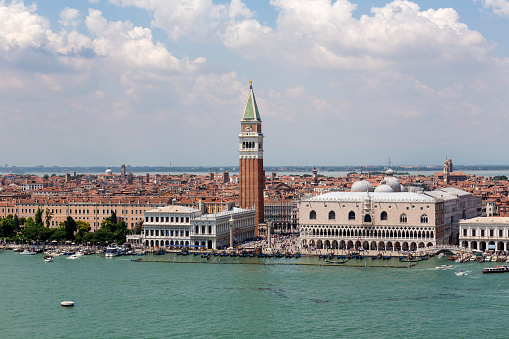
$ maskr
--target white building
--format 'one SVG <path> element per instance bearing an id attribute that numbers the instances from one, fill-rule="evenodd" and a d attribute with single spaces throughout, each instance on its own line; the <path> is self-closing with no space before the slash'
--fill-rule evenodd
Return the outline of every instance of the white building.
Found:
<path id="1" fill-rule="evenodd" d="M 484 251 L 488 250 L 509 251 L 509 217 L 478 217 L 467 220 L 461 220 L 459 223 L 459 240 L 462 247 Z"/>
<path id="2" fill-rule="evenodd" d="M 164 207 L 161 207 L 145 212 L 144 217 L 144 232 L 141 239 L 136 239 L 136 243 L 141 243 L 148 247 L 165 247 L 169 246 L 188 247 L 195 247 L 211 249 L 216 249 L 222 247 L 229 246 L 230 226 L 230 219 L 233 219 L 233 238 L 234 242 L 239 243 L 247 239 L 254 238 L 255 234 L 255 211 L 246 209 L 234 208 L 230 211 L 226 211 L 213 214 L 203 214 L 201 210 L 183 206 L 172 205 Z"/>
<path id="3" fill-rule="evenodd" d="M 481 214 L 481 200 L 464 191 L 450 188 L 428 192 L 407 192 L 393 175 L 390 168 L 382 183 L 375 190 L 371 184 L 362 178 L 352 186 L 352 192 L 332 192 L 302 200 L 299 207 L 300 235 L 301 245 L 319 248 L 347 249 L 360 248 L 374 250 L 411 250 L 449 243 L 454 237 L 454 226 L 462 218 L 471 218 Z"/>

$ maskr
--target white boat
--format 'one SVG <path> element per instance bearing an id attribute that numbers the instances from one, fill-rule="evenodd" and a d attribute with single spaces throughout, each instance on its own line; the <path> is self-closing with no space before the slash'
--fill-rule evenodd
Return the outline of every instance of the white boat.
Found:
<path id="1" fill-rule="evenodd" d="M 61 306 L 67 307 L 71 307 L 74 306 L 74 302 L 72 301 L 63 301 L 62 303 L 61 301 Z"/>
<path id="2" fill-rule="evenodd" d="M 115 257 L 121 255 L 121 250 L 119 247 L 115 246 L 108 246 L 106 250 L 106 251 L 105 257 Z"/>
<path id="3" fill-rule="evenodd" d="M 445 255 L 444 253 L 440 253 L 439 255 L 438 253 L 438 258 L 442 258 L 446 256 Z"/>
<path id="4" fill-rule="evenodd" d="M 32 251 L 26 250 L 24 250 L 24 251 L 19 254 L 28 255 L 34 255 L 37 253 Z"/>
<path id="5" fill-rule="evenodd" d="M 435 267 L 435 269 L 439 270 L 448 269 L 452 269 L 453 267 L 453 266 L 446 264 L 448 265 L 443 265 Z"/>
<path id="6" fill-rule="evenodd" d="M 47 262 L 51 262 L 53 261 L 53 257 L 50 255 L 48 255 L 44 257 L 44 261 Z"/>
<path id="7" fill-rule="evenodd" d="M 71 255 L 66 259 L 73 259 L 71 260 L 77 259 L 80 257 L 75 254 L 72 255 Z"/>
<path id="8" fill-rule="evenodd" d="M 468 273 L 462 270 L 459 272 L 455 272 L 456 276 L 464 276 L 468 275 Z"/>

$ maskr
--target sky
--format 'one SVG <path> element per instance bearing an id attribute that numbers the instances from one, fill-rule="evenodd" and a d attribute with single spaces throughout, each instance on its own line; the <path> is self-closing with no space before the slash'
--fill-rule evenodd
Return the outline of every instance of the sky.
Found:
<path id="1" fill-rule="evenodd" d="M 389 160 L 398 165 L 438 165 L 448 156 L 457 164 L 508 164 L 509 88 L 509 0 L 423 0 L 419 1 L 341 0 L 138 0 L 0 1 L 0 163 L 21 166 L 117 166 L 121 164 L 156 166 L 230 166 L 238 164 L 238 135 L 251 79 L 263 124 L 265 165 L 298 166 L 383 165 Z"/>

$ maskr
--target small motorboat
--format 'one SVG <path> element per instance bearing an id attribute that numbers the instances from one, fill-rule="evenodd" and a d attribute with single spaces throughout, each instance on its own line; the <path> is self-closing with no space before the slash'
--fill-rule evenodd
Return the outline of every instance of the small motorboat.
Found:
<path id="1" fill-rule="evenodd" d="M 452 269 L 453 267 L 453 266 L 446 264 L 447 265 L 443 265 L 435 267 L 435 269 L 441 270 L 448 269 Z"/>
<path id="2" fill-rule="evenodd" d="M 74 306 L 74 302 L 72 301 L 62 301 L 61 304 L 61 306 L 66 307 L 72 307 Z"/>
<path id="3" fill-rule="evenodd" d="M 462 270 L 459 272 L 455 272 L 456 276 L 464 276 L 468 275 L 468 273 Z"/>
<path id="4" fill-rule="evenodd" d="M 19 254 L 26 255 L 34 255 L 37 253 L 34 251 L 30 251 L 26 249 L 27 250 L 25 250 Z"/>
<path id="5" fill-rule="evenodd" d="M 44 257 L 44 261 L 47 262 L 51 262 L 53 261 L 53 257 L 50 255 L 48 255 Z"/>
<path id="6" fill-rule="evenodd" d="M 67 259 L 72 259 L 72 260 L 80 258 L 79 257 L 79 256 L 75 254 L 70 255 Z"/>

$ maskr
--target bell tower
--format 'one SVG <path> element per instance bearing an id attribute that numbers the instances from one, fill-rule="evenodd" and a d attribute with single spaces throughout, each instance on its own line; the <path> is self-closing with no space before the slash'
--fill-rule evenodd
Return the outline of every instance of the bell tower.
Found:
<path id="1" fill-rule="evenodd" d="M 239 204 L 241 208 L 252 209 L 256 210 L 256 227 L 255 234 L 258 235 L 258 225 L 264 222 L 264 200 L 263 193 L 265 186 L 265 179 L 263 167 L 263 137 L 261 126 L 261 121 L 252 86 L 252 82 L 250 80 L 250 88 L 243 116 L 241 122 L 241 131 L 239 135 Z"/>

